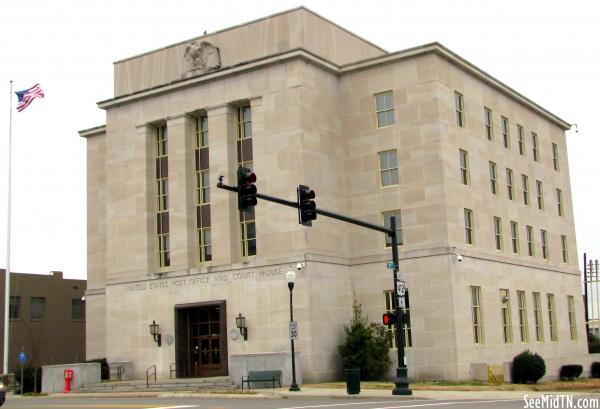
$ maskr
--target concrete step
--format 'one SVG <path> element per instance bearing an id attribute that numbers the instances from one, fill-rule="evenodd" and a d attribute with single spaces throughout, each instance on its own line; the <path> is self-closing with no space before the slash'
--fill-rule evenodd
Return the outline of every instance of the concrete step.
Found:
<path id="1" fill-rule="evenodd" d="M 83 385 L 77 392 L 87 393 L 94 392 L 130 392 L 153 391 L 197 391 L 228 390 L 237 389 L 237 386 L 233 383 L 229 377 L 213 377 L 211 378 L 195 378 L 173 379 L 160 379 L 155 382 L 151 380 L 147 388 L 146 380 L 114 381 L 107 381 L 99 383 Z"/>

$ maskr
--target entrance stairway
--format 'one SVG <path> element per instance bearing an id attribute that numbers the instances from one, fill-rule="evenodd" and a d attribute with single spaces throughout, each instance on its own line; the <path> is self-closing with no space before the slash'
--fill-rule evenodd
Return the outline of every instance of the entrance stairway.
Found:
<path id="1" fill-rule="evenodd" d="M 234 390 L 239 388 L 231 381 L 230 377 L 197 378 L 167 379 L 159 379 L 156 381 L 150 381 L 147 388 L 146 380 L 116 381 L 108 381 L 97 383 L 84 385 L 74 392 L 86 393 L 135 392 L 167 392 L 176 391 L 199 392 L 207 392 L 229 390 Z"/>

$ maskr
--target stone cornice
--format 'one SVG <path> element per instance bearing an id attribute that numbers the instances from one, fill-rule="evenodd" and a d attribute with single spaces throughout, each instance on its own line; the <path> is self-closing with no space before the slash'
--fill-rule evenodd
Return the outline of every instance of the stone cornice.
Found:
<path id="1" fill-rule="evenodd" d="M 79 136 L 85 138 L 91 137 L 103 134 L 107 133 L 106 132 L 106 125 L 101 125 L 95 127 L 79 131 Z"/>
<path id="2" fill-rule="evenodd" d="M 179 79 L 165 84 L 123 95 L 113 99 L 102 101 L 98 103 L 99 108 L 106 109 L 200 84 L 224 78 L 245 72 L 297 59 L 303 60 L 339 76 L 385 64 L 429 54 L 435 54 L 455 65 L 459 68 L 482 81 L 512 99 L 535 112 L 564 130 L 569 130 L 571 127 L 570 123 L 553 114 L 487 73 L 456 54 L 439 43 L 428 44 L 340 66 L 304 49 L 300 48 L 223 68 L 218 71 L 186 79 Z"/>

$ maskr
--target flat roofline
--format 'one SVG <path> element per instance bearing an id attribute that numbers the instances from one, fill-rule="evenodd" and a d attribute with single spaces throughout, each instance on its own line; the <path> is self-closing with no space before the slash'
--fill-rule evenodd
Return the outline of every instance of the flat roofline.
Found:
<path id="1" fill-rule="evenodd" d="M 106 125 L 100 125 L 94 127 L 83 130 L 78 131 L 80 137 L 86 138 L 89 137 L 104 133 L 106 133 Z"/>
<path id="2" fill-rule="evenodd" d="M 435 42 L 346 64 L 340 66 L 322 57 L 302 48 L 293 49 L 277 54 L 262 57 L 255 60 L 240 63 L 209 73 L 186 79 L 180 79 L 110 99 L 97 102 L 98 106 L 103 109 L 185 87 L 191 86 L 198 83 L 209 81 L 274 64 L 295 58 L 302 58 L 338 75 L 343 75 L 347 73 L 397 61 L 433 53 L 440 56 L 456 66 L 486 83 L 502 93 L 549 120 L 564 130 L 570 130 L 572 124 L 552 113 L 455 53 L 438 42 Z M 106 131 L 101 126 L 84 131 L 80 131 L 80 136 L 85 137 L 91 136 Z"/>
<path id="3" fill-rule="evenodd" d="M 187 40 L 181 41 L 165 46 L 118 60 L 113 62 L 113 64 L 117 64 L 167 49 L 194 41 L 207 37 L 242 27 L 285 14 L 292 13 L 299 10 L 304 10 L 320 18 L 330 24 L 335 26 L 362 41 L 380 50 L 386 54 L 388 51 L 345 28 L 311 10 L 304 6 L 300 6 L 298 7 L 275 13 L 270 15 L 232 26 L 199 36 L 191 38 Z"/>

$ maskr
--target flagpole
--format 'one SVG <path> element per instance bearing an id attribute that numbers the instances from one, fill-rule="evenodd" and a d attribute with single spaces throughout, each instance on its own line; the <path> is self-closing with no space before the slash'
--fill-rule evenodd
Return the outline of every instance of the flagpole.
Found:
<path id="1" fill-rule="evenodd" d="M 4 330 L 3 363 L 3 373 L 8 375 L 9 343 L 9 332 L 10 284 L 10 257 L 11 219 L 11 167 L 12 145 L 12 103 L 13 81 L 10 79 L 10 90 L 9 94 L 10 98 L 9 127 L 8 150 L 8 170 L 7 221 L 6 259 L 5 282 Z"/>

